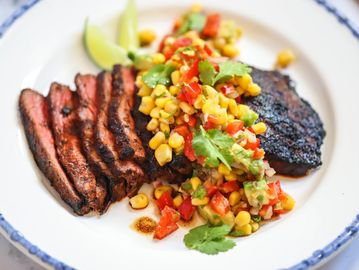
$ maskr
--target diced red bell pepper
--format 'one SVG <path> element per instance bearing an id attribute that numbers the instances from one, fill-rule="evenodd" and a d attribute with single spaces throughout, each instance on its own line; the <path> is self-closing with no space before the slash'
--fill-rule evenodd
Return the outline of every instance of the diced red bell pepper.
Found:
<path id="1" fill-rule="evenodd" d="M 196 209 L 196 207 L 192 205 L 191 198 L 189 195 L 182 203 L 178 208 L 178 212 L 179 212 L 182 219 L 186 221 L 189 221 L 192 217 Z"/>
<path id="2" fill-rule="evenodd" d="M 228 124 L 226 130 L 227 133 L 232 136 L 238 132 L 238 131 L 242 130 L 244 126 L 244 122 L 240 120 L 235 120 L 237 121 L 233 121 Z"/>
<path id="3" fill-rule="evenodd" d="M 209 44 L 205 44 L 204 46 L 204 50 L 210 57 L 213 53 L 213 50 L 207 45 Z"/>
<path id="4" fill-rule="evenodd" d="M 192 39 L 184 37 L 182 38 L 180 38 L 176 39 L 172 46 L 172 47 L 174 50 L 175 51 L 180 48 L 183 47 L 187 47 L 191 45 L 192 43 Z"/>
<path id="5" fill-rule="evenodd" d="M 199 74 L 198 65 L 200 61 L 198 60 L 200 59 L 196 59 L 193 63 L 188 71 L 184 74 L 183 75 L 181 79 L 182 82 L 189 83 L 193 78 Z"/>
<path id="6" fill-rule="evenodd" d="M 207 120 L 207 122 L 210 122 L 214 124 L 215 125 L 217 125 L 219 122 L 219 118 L 214 115 L 210 114 L 209 113 Z"/>
<path id="7" fill-rule="evenodd" d="M 213 196 L 211 199 L 210 204 L 210 205 L 215 212 L 222 216 L 226 215 L 230 209 L 230 206 L 228 201 L 226 197 L 224 197 L 221 193 L 217 191 Z"/>
<path id="8" fill-rule="evenodd" d="M 162 52 L 164 48 L 165 44 L 166 37 L 167 39 L 170 35 L 168 34 L 164 36 L 159 44 L 158 51 L 158 52 Z"/>
<path id="9" fill-rule="evenodd" d="M 174 208 L 173 207 L 173 199 L 171 195 L 171 190 L 164 192 L 161 196 L 156 202 L 156 203 L 160 210 L 163 210 L 166 206 Z"/>
<path id="10" fill-rule="evenodd" d="M 222 192 L 227 194 L 232 192 L 234 191 L 238 191 L 240 188 L 237 181 L 228 181 L 224 183 L 220 186 L 220 189 Z"/>
<path id="11" fill-rule="evenodd" d="M 193 134 L 190 132 L 185 138 L 184 151 L 184 155 L 191 161 L 195 161 L 196 159 L 195 153 L 193 148 L 192 145 Z"/>
<path id="12" fill-rule="evenodd" d="M 176 126 L 173 130 L 183 137 L 185 138 L 190 132 L 190 131 L 187 125 L 183 124 L 182 125 Z"/>
<path id="13" fill-rule="evenodd" d="M 218 32 L 220 26 L 221 18 L 219 14 L 215 13 L 216 14 L 211 14 L 207 16 L 207 19 L 204 27 L 202 33 L 204 36 L 212 38 L 216 36 Z"/>
<path id="14" fill-rule="evenodd" d="M 210 197 L 215 194 L 218 190 L 218 187 L 209 180 L 206 180 L 203 185 L 204 185 L 205 188 L 207 192 L 207 196 Z"/>
<path id="15" fill-rule="evenodd" d="M 263 205 L 259 212 L 259 215 L 262 217 L 264 217 L 266 214 L 270 206 L 271 208 L 271 205 Z"/>
<path id="16" fill-rule="evenodd" d="M 178 220 L 179 222 L 180 217 L 179 213 L 172 208 L 171 208 L 167 206 L 161 211 L 161 215 L 160 220 L 158 224 L 155 229 L 154 236 L 155 239 L 159 239 L 160 240 L 167 236 L 179 228 L 177 224 Z"/>
<path id="17" fill-rule="evenodd" d="M 165 46 L 162 52 L 165 57 L 166 60 L 170 59 L 173 55 L 174 55 L 175 51 L 172 47 L 166 46 Z"/>
<path id="18" fill-rule="evenodd" d="M 196 127 L 197 120 L 195 116 L 194 115 L 190 115 L 189 118 L 188 122 L 187 123 L 189 126 L 193 128 Z"/>
<path id="19" fill-rule="evenodd" d="M 227 84 L 223 85 L 220 89 L 221 91 L 224 95 L 228 95 L 234 93 L 236 90 L 233 85 L 229 84 Z"/>
<path id="20" fill-rule="evenodd" d="M 217 125 L 212 122 L 207 120 L 205 124 L 204 123 L 204 128 L 206 131 L 212 129 L 214 129 L 216 126 Z"/>
<path id="21" fill-rule="evenodd" d="M 193 105 L 197 97 L 201 94 L 202 90 L 199 84 L 195 82 L 191 82 L 193 83 L 186 84 L 182 87 L 181 92 L 177 95 L 177 99 L 188 102 L 191 105 Z M 182 99 L 184 99 L 183 96 L 185 97 L 185 100 Z"/>
<path id="22" fill-rule="evenodd" d="M 235 98 L 235 100 L 237 103 L 238 105 L 241 101 L 241 96 L 239 96 Z"/>
<path id="23" fill-rule="evenodd" d="M 256 142 L 252 143 L 248 141 L 246 145 L 244 147 L 245 149 L 249 149 L 254 150 L 260 146 L 260 139 L 258 138 L 256 138 Z"/>
<path id="24" fill-rule="evenodd" d="M 282 190 L 280 185 L 280 181 L 276 181 L 274 182 L 268 183 L 268 188 L 267 192 L 269 196 L 272 199 L 269 201 L 269 205 L 274 205 L 280 201 L 281 193 L 282 195 Z"/>

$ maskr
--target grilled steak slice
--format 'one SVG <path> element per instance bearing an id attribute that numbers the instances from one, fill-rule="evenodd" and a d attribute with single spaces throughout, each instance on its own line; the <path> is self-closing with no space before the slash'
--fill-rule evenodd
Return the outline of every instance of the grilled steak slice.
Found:
<path id="1" fill-rule="evenodd" d="M 118 192 L 118 200 L 126 195 L 131 196 L 136 193 L 143 183 L 144 179 L 144 174 L 141 168 L 137 164 L 132 161 L 121 161 L 116 150 L 116 145 L 114 135 L 110 132 L 108 124 L 109 124 L 108 116 L 112 93 L 112 77 L 110 73 L 102 72 L 97 76 L 97 86 L 98 92 L 97 99 L 99 111 L 95 129 L 96 149 L 104 161 L 108 164 L 111 169 L 113 174 L 117 176 L 117 182 L 112 184 L 112 188 Z M 119 194 L 122 187 L 126 187 L 123 194 Z"/>
<path id="2" fill-rule="evenodd" d="M 318 115 L 308 102 L 299 97 L 289 76 L 283 75 L 276 71 L 264 71 L 253 68 L 252 74 L 253 80 L 261 86 L 262 90 L 261 94 L 257 97 L 244 99 L 244 103 L 248 105 L 259 114 L 259 120 L 265 122 L 268 128 L 266 133 L 261 138 L 261 143 L 266 153 L 266 158 L 277 173 L 292 176 L 300 176 L 305 175 L 308 171 L 321 165 L 321 148 L 325 134 L 322 122 Z"/>
<path id="3" fill-rule="evenodd" d="M 26 137 L 35 160 L 39 168 L 47 178 L 65 203 L 66 202 L 78 215 L 87 214 L 91 209 L 84 203 L 84 201 L 77 193 L 71 182 L 66 175 L 57 158 L 54 139 L 50 127 L 50 120 L 48 110 L 48 106 L 45 97 L 35 91 L 29 89 L 25 89 L 21 93 L 19 101 L 19 106 L 22 122 L 24 126 Z"/>
<path id="4" fill-rule="evenodd" d="M 114 181 L 115 177 L 111 172 L 107 165 L 98 154 L 94 145 L 95 139 L 94 129 L 97 118 L 98 111 L 96 97 L 97 99 L 96 77 L 92 75 L 83 75 L 77 74 L 75 78 L 75 82 L 79 99 L 79 103 L 78 114 L 80 122 L 80 134 L 83 150 L 87 160 L 96 177 L 97 183 L 96 197 L 102 213 L 106 209 L 110 202 L 107 192 L 107 183 Z"/>
<path id="5" fill-rule="evenodd" d="M 123 67 L 119 65 L 115 65 L 112 74 L 113 79 L 112 84 L 113 85 L 112 96 L 109 112 L 109 127 L 114 135 L 116 141 L 117 149 L 119 153 L 119 158 L 122 160 L 128 160 L 133 159 L 139 163 L 143 162 L 145 158 L 145 152 L 140 140 L 135 131 L 135 124 L 131 114 L 131 106 L 133 106 L 134 80 L 134 72 L 129 68 Z"/>
<path id="6" fill-rule="evenodd" d="M 77 115 L 78 99 L 76 93 L 71 91 L 68 87 L 55 83 L 53 83 L 47 98 L 51 115 L 52 125 L 52 129 L 54 133 L 56 147 L 58 156 L 61 163 L 74 185 L 76 189 L 86 200 L 92 209 L 99 210 L 96 201 L 96 178 L 89 168 L 86 159 L 81 151 L 81 143 L 77 128 Z"/>
<path id="7" fill-rule="evenodd" d="M 156 160 L 154 156 L 154 152 L 148 145 L 149 142 L 153 135 L 151 132 L 146 129 L 146 125 L 150 119 L 150 117 L 143 114 L 138 110 L 141 102 L 141 98 L 137 96 L 134 98 L 135 102 L 132 114 L 135 120 L 136 130 L 138 135 L 139 135 L 145 150 L 146 158 L 142 165 L 143 170 L 147 173 L 150 181 L 159 180 L 165 180 L 171 183 L 180 183 L 192 175 L 192 164 L 185 156 L 181 155 L 174 155 L 172 161 L 164 166 L 160 166 Z"/>

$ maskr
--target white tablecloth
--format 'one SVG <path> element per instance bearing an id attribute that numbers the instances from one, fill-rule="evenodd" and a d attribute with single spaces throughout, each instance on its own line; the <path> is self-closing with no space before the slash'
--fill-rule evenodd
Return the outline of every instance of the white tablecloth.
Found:
<path id="1" fill-rule="evenodd" d="M 0 270 L 43 270 L 45 269 L 29 259 L 23 254 L 15 248 L 0 234 Z M 340 269 L 351 270 L 359 270 L 359 237 L 356 238 L 346 249 L 326 264 L 319 269 L 324 270 L 336 270 Z M 330 0 L 334 4 L 358 25 L 359 25 L 359 0 Z M 0 22 L 4 20 L 14 9 L 14 8 L 26 0 L 0 0 Z"/>

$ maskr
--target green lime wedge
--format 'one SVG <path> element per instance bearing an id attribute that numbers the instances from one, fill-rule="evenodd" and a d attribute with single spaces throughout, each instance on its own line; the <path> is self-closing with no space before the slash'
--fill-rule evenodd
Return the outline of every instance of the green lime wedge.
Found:
<path id="1" fill-rule="evenodd" d="M 94 25 L 90 25 L 87 18 L 85 23 L 84 36 L 84 43 L 88 54 L 95 64 L 102 68 L 106 70 L 111 70 L 115 64 L 129 65 L 131 62 L 127 55 L 127 51 L 123 48 L 109 41 L 103 33 L 100 28 Z"/>
<path id="2" fill-rule="evenodd" d="M 129 51 L 135 52 L 139 48 L 138 31 L 138 15 L 137 8 L 135 0 L 128 0 L 127 4 L 124 11 L 121 15 L 119 22 L 118 31 L 118 44 L 122 47 Z"/>

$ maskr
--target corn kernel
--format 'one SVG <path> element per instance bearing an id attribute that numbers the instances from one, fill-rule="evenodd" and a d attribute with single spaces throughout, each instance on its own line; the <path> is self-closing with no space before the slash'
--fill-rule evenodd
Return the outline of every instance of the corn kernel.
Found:
<path id="1" fill-rule="evenodd" d="M 143 80 L 141 75 L 138 75 L 136 78 L 135 85 L 139 88 L 140 88 L 144 85 Z"/>
<path id="2" fill-rule="evenodd" d="M 256 232 L 259 228 L 259 223 L 255 222 L 254 222 L 250 224 L 252 228 L 252 232 Z"/>
<path id="3" fill-rule="evenodd" d="M 209 99 L 205 101 L 202 107 L 202 109 L 203 113 L 212 114 L 216 114 L 217 111 L 219 107 L 217 103 L 213 99 Z"/>
<path id="4" fill-rule="evenodd" d="M 155 151 L 155 157 L 160 166 L 164 166 L 167 163 L 172 161 L 172 148 L 167 144 L 161 144 Z"/>
<path id="5" fill-rule="evenodd" d="M 159 122 L 156 118 L 152 118 L 148 123 L 146 127 L 147 130 L 150 131 L 154 131 L 158 128 L 159 124 Z"/>
<path id="6" fill-rule="evenodd" d="M 233 191 L 230 195 L 228 200 L 229 200 L 230 205 L 233 206 L 239 203 L 241 198 L 241 196 L 239 192 L 237 191 Z"/>
<path id="7" fill-rule="evenodd" d="M 177 69 L 175 72 L 174 70 L 171 74 L 171 78 L 173 85 L 177 85 L 179 83 L 180 77 L 180 73 Z"/>
<path id="8" fill-rule="evenodd" d="M 229 110 L 231 114 L 235 117 L 238 117 L 238 107 L 236 101 L 233 99 L 229 99 Z"/>
<path id="9" fill-rule="evenodd" d="M 199 35 L 197 31 L 191 30 L 193 31 L 189 31 L 184 34 L 184 37 L 189 38 L 193 40 L 194 39 L 199 38 Z"/>
<path id="10" fill-rule="evenodd" d="M 217 97 L 218 95 L 218 93 L 216 89 L 210 86 L 206 85 L 205 85 L 203 86 L 202 87 L 203 91 L 208 98 L 213 99 Z"/>
<path id="11" fill-rule="evenodd" d="M 185 102 L 180 102 L 179 106 L 182 110 L 185 113 L 191 115 L 195 113 L 196 111 L 192 106 Z"/>
<path id="12" fill-rule="evenodd" d="M 197 13 L 201 12 L 203 8 L 201 4 L 199 3 L 194 3 L 193 5 L 192 3 L 191 10 L 191 11 Z"/>
<path id="13" fill-rule="evenodd" d="M 242 28 L 238 27 L 236 29 L 236 34 L 238 40 L 241 36 L 242 36 L 243 32 Z"/>
<path id="14" fill-rule="evenodd" d="M 176 125 L 181 125 L 185 123 L 183 119 L 184 118 L 180 116 L 178 117 L 177 117 L 175 121 Z"/>
<path id="15" fill-rule="evenodd" d="M 231 122 L 235 120 L 235 118 L 232 114 L 228 114 L 228 122 Z"/>
<path id="16" fill-rule="evenodd" d="M 149 96 L 144 96 L 146 97 L 142 97 L 142 99 L 141 103 L 139 107 L 139 111 L 143 113 L 144 114 L 149 115 L 151 111 L 155 106 L 155 104 L 154 99 Z"/>
<path id="17" fill-rule="evenodd" d="M 191 203 L 193 204 L 191 205 L 198 206 L 205 205 L 209 203 L 209 197 L 204 197 L 203 199 L 197 198 L 192 198 Z"/>
<path id="18" fill-rule="evenodd" d="M 221 93 L 220 92 L 219 99 L 219 105 L 223 108 L 227 109 L 229 104 L 229 98 L 228 98 Z"/>
<path id="19" fill-rule="evenodd" d="M 228 175 L 232 172 L 230 170 L 225 164 L 221 163 L 220 164 L 218 167 L 218 172 L 223 175 Z"/>
<path id="20" fill-rule="evenodd" d="M 244 115 L 248 112 L 249 108 L 247 105 L 239 104 L 238 107 L 238 117 L 240 117 Z"/>
<path id="21" fill-rule="evenodd" d="M 201 93 L 196 99 L 193 105 L 195 109 L 201 109 L 203 106 L 205 98 Z"/>
<path id="22" fill-rule="evenodd" d="M 293 209 L 295 205 L 295 201 L 289 194 L 285 194 L 286 198 L 284 201 L 283 203 L 282 201 L 282 206 L 284 210 L 289 211 Z"/>
<path id="23" fill-rule="evenodd" d="M 160 145 L 164 143 L 166 138 L 165 139 L 165 134 L 162 132 L 160 131 L 158 132 L 153 136 L 149 142 L 149 147 L 154 150 L 158 148 Z"/>
<path id="24" fill-rule="evenodd" d="M 167 91 L 167 90 L 166 86 L 160 84 L 158 85 L 154 88 L 154 89 L 152 93 L 155 97 L 160 97 L 164 95 Z"/>
<path id="25" fill-rule="evenodd" d="M 163 110 L 160 110 L 159 113 L 159 115 L 161 119 L 165 119 L 165 120 L 170 118 L 172 115 L 169 113 Z"/>
<path id="26" fill-rule="evenodd" d="M 169 145 L 173 148 L 177 148 L 182 146 L 184 144 L 184 140 L 183 136 L 182 136 L 176 132 L 174 133 L 170 136 L 168 141 Z"/>
<path id="27" fill-rule="evenodd" d="M 254 83 L 251 83 L 248 87 L 247 92 L 248 90 L 249 95 L 254 96 L 258 96 L 261 92 L 261 88 L 258 84 Z"/>
<path id="28" fill-rule="evenodd" d="M 142 193 L 138 193 L 138 194 L 129 199 L 130 204 L 133 209 L 142 209 L 148 206 L 149 202 L 149 200 L 146 194 Z"/>
<path id="29" fill-rule="evenodd" d="M 214 39 L 213 44 L 216 49 L 220 50 L 226 45 L 226 41 L 225 38 L 221 37 L 218 37 Z"/>
<path id="30" fill-rule="evenodd" d="M 163 185 L 158 187 L 154 190 L 154 194 L 155 198 L 156 199 L 158 200 L 163 194 L 164 193 L 168 191 L 172 191 L 172 187 L 168 185 Z"/>
<path id="31" fill-rule="evenodd" d="M 204 40 L 200 39 L 201 38 L 197 38 L 193 40 L 192 45 L 192 46 L 196 46 L 200 48 L 204 48 L 205 44 Z"/>
<path id="32" fill-rule="evenodd" d="M 155 107 L 151 110 L 150 115 L 152 118 L 158 118 L 156 119 L 160 118 L 160 117 L 159 113 L 161 109 L 157 107 Z"/>
<path id="33" fill-rule="evenodd" d="M 154 31 L 149 29 L 146 29 L 139 32 L 139 40 L 141 45 L 144 46 L 151 44 L 156 38 L 156 35 Z"/>
<path id="34" fill-rule="evenodd" d="M 237 179 L 237 175 L 232 172 L 231 171 L 228 175 L 224 175 L 226 181 L 236 181 Z"/>
<path id="35" fill-rule="evenodd" d="M 166 60 L 165 56 L 161 53 L 156 53 L 152 55 L 152 63 L 155 64 L 161 64 L 165 62 Z"/>
<path id="36" fill-rule="evenodd" d="M 252 128 L 255 134 L 257 134 L 257 135 L 265 133 L 267 128 L 265 123 L 264 122 L 260 122 L 258 123 L 253 125 Z"/>
<path id="37" fill-rule="evenodd" d="M 174 37 L 170 36 L 171 37 L 167 37 L 164 42 L 166 46 L 167 45 L 172 45 L 175 41 L 176 39 Z"/>
<path id="38" fill-rule="evenodd" d="M 180 89 L 179 87 L 172 85 L 171 87 L 170 85 L 169 91 L 171 95 L 175 96 L 179 93 Z"/>
<path id="39" fill-rule="evenodd" d="M 295 60 L 295 56 L 293 52 L 289 49 L 285 49 L 285 50 L 280 51 L 277 56 L 277 59 L 276 66 L 280 68 L 285 68 Z"/>
<path id="40" fill-rule="evenodd" d="M 160 97 L 155 100 L 155 104 L 157 107 L 162 109 L 163 107 L 164 109 L 165 104 L 171 100 L 169 97 Z"/>
<path id="41" fill-rule="evenodd" d="M 251 216 L 249 212 L 245 211 L 240 211 L 235 218 L 235 222 L 238 226 L 243 227 L 241 226 L 247 225 L 249 224 L 251 220 Z"/>
<path id="42" fill-rule="evenodd" d="M 250 224 L 247 224 L 243 226 L 239 226 L 237 225 L 235 226 L 235 230 L 240 232 L 244 235 L 242 236 L 247 236 L 251 234 L 252 232 L 252 228 Z"/>
<path id="43" fill-rule="evenodd" d="M 243 89 L 248 89 L 248 87 L 252 82 L 252 78 L 248 73 L 244 75 L 239 78 L 239 86 Z"/>
<path id="44" fill-rule="evenodd" d="M 228 119 L 227 113 L 226 109 L 222 108 L 220 109 L 218 109 L 216 113 L 217 121 L 215 124 L 219 125 L 223 125 L 227 123 Z"/>
<path id="45" fill-rule="evenodd" d="M 175 102 L 171 101 L 170 101 L 166 103 L 164 107 L 164 110 L 168 113 L 172 115 L 174 115 L 178 112 L 179 108 L 179 107 Z"/>
<path id="46" fill-rule="evenodd" d="M 231 44 L 227 44 L 223 46 L 222 50 L 221 50 L 223 55 L 227 57 L 232 58 L 236 57 L 239 53 L 239 50 L 233 45 Z"/>
<path id="47" fill-rule="evenodd" d="M 150 96 L 152 91 L 153 90 L 146 85 L 144 83 L 139 90 L 137 94 L 138 96 L 142 97 L 146 96 Z"/>
<path id="48" fill-rule="evenodd" d="M 183 203 L 183 199 L 181 195 L 177 195 L 173 200 L 174 207 L 177 208 Z"/>
<path id="49" fill-rule="evenodd" d="M 196 190 L 201 184 L 201 180 L 197 177 L 192 177 L 190 180 L 191 185 L 193 190 Z"/>

